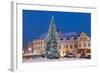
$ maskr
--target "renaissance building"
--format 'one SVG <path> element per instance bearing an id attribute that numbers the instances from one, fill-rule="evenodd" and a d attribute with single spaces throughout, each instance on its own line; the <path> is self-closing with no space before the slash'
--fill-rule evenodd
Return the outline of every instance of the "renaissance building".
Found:
<path id="1" fill-rule="evenodd" d="M 57 33 L 57 45 L 58 43 L 57 47 L 61 58 L 66 57 L 68 55 L 73 55 L 73 57 L 77 58 L 84 57 L 88 55 L 91 55 L 91 47 L 90 46 L 91 42 L 90 44 L 91 40 L 90 37 L 84 32 L 79 33 L 75 32 L 66 32 L 66 33 L 59 31 L 61 30 L 56 29 Z M 31 51 L 33 52 L 30 52 L 34 54 L 32 55 L 40 55 L 40 56 L 44 54 L 45 49 L 46 45 L 45 47 L 46 44 L 45 39 L 48 34 L 49 33 L 44 33 L 36 39 L 35 39 L 30 43 L 32 44 L 28 46 L 28 50 L 29 49 L 31 48 L 32 50 Z M 54 18 L 52 18 L 51 22 L 54 23 L 53 20 L 54 22 Z M 56 28 L 56 26 L 53 27 Z M 52 25 L 51 23 L 50 25 Z M 50 30 L 50 27 L 49 28 Z"/>

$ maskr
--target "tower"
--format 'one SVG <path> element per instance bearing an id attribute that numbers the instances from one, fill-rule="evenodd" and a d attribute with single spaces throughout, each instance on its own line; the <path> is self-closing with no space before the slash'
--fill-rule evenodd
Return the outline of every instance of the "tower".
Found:
<path id="1" fill-rule="evenodd" d="M 54 20 L 54 17 L 52 15 L 52 21 L 51 19 L 49 30 L 47 36 L 45 40 L 46 44 L 45 49 L 45 57 L 50 59 L 54 59 L 59 58 L 59 50 L 57 46 L 58 46 L 57 39 L 57 33 Z"/>

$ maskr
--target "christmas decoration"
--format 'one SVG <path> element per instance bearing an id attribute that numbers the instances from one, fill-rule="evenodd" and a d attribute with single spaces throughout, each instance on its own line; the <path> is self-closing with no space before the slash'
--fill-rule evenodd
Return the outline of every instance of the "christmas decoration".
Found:
<path id="1" fill-rule="evenodd" d="M 57 46 L 58 46 L 57 39 L 57 33 L 54 21 L 54 17 L 52 15 L 52 18 L 49 29 L 47 36 L 45 40 L 46 43 L 44 44 L 46 44 L 45 49 L 45 57 L 51 59 L 55 59 L 59 58 L 59 50 Z"/>

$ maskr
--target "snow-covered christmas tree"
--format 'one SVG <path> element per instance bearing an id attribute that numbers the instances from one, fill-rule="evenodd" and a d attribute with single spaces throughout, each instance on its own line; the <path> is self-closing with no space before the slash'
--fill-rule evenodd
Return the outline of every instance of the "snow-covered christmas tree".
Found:
<path id="1" fill-rule="evenodd" d="M 46 44 L 45 49 L 45 57 L 51 59 L 55 59 L 59 58 L 59 50 L 57 46 L 58 46 L 57 39 L 57 33 L 54 20 L 54 19 L 53 15 L 52 18 L 49 29 L 47 36 L 45 40 Z"/>

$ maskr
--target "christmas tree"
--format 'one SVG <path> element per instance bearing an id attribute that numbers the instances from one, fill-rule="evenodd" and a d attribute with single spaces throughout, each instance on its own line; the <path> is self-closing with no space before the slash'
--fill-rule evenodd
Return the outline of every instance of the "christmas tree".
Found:
<path id="1" fill-rule="evenodd" d="M 58 46 L 57 39 L 57 33 L 54 21 L 54 17 L 52 15 L 52 18 L 49 29 L 47 36 L 45 40 L 46 44 L 45 49 L 45 57 L 50 59 L 54 59 L 59 58 L 59 50 L 57 46 Z"/>

